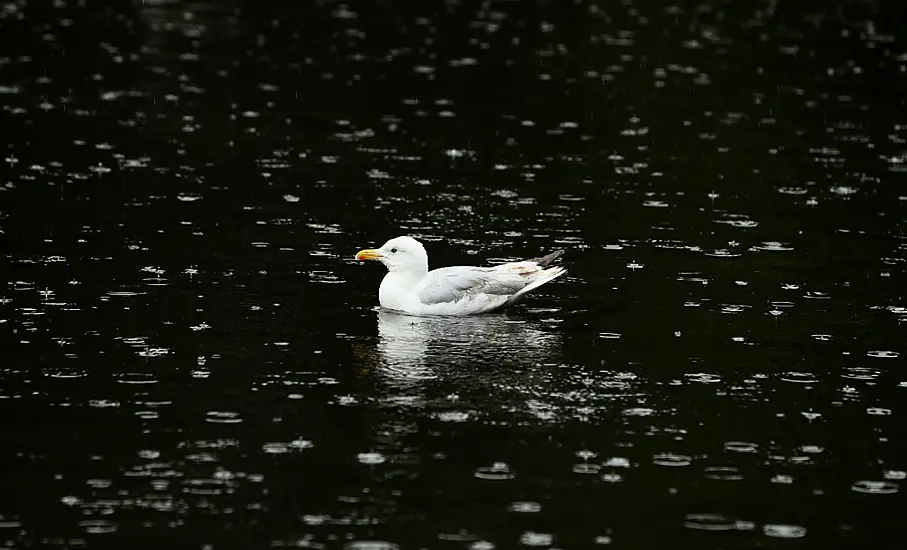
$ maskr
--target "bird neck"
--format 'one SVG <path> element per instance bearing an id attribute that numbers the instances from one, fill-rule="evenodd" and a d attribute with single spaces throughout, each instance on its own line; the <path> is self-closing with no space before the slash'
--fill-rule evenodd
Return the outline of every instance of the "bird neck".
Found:
<path id="1" fill-rule="evenodd" d="M 388 275 L 393 275 L 397 278 L 404 279 L 412 278 L 418 281 L 428 273 L 427 261 L 417 264 L 408 264 L 404 266 L 394 266 L 388 268 Z"/>

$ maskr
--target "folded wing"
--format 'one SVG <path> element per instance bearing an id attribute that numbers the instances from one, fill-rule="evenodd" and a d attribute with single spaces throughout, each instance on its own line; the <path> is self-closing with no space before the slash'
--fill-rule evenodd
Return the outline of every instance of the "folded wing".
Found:
<path id="1" fill-rule="evenodd" d="M 492 267 L 468 267 L 462 266 L 443 268 L 429 272 L 418 292 L 419 301 L 426 306 L 455 307 L 465 312 L 488 311 L 509 305 L 517 301 L 527 292 L 563 274 L 566 270 L 561 267 L 544 268 L 557 256 L 503 264 Z"/>

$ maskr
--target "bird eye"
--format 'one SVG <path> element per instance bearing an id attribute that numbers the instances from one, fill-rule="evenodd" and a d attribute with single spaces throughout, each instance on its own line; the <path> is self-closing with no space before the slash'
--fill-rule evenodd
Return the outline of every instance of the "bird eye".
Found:
<path id="1" fill-rule="evenodd" d="M 397 248 L 392 248 L 391 251 L 391 253 L 395 253 L 397 252 Z"/>

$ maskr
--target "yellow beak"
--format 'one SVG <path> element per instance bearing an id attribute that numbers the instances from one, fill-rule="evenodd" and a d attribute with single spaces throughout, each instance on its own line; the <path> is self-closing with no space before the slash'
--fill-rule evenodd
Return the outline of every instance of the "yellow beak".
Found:
<path id="1" fill-rule="evenodd" d="M 355 257 L 356 260 L 377 260 L 383 257 L 377 250 L 373 249 L 365 249 L 358 252 Z"/>

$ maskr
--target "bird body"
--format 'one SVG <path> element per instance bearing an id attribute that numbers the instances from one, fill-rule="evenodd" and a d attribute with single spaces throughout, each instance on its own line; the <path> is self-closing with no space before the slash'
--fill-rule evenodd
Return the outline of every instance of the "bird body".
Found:
<path id="1" fill-rule="evenodd" d="M 380 248 L 362 250 L 356 256 L 356 260 L 379 260 L 389 269 L 379 288 L 379 303 L 384 308 L 414 315 L 437 315 L 458 316 L 484 313 L 502 309 L 517 302 L 530 291 L 567 272 L 562 266 L 551 266 L 564 252 L 559 250 L 542 257 L 488 267 L 460 266 L 446 267 L 429 271 L 427 254 L 422 244 L 414 238 L 405 236 L 391 239 Z"/>

